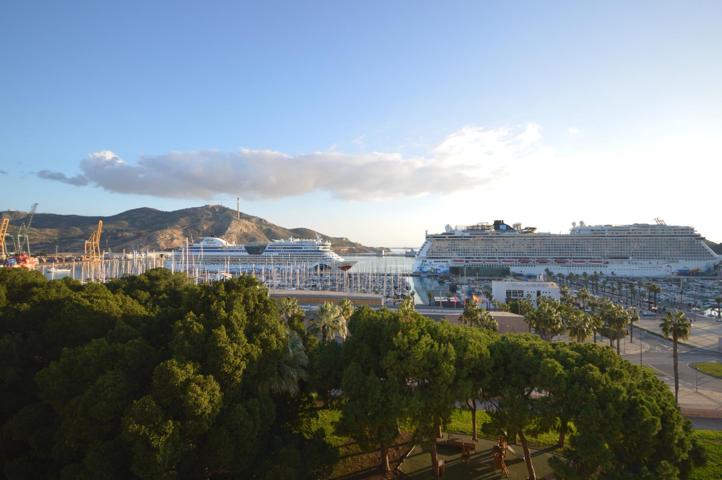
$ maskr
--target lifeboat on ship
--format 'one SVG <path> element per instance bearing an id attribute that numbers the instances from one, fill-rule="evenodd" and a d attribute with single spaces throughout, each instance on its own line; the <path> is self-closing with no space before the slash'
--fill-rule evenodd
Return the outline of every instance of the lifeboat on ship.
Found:
<path id="1" fill-rule="evenodd" d="M 560 264 L 565 264 L 569 262 L 567 259 L 563 258 L 556 258 L 555 261 L 555 263 Z"/>
<path id="2" fill-rule="evenodd" d="M 530 263 L 530 259 L 528 258 L 520 258 L 519 261 L 519 263 L 526 264 Z"/>
<path id="3" fill-rule="evenodd" d="M 541 264 L 545 264 L 549 263 L 549 260 L 545 258 L 538 258 L 537 260 L 536 258 L 536 263 Z"/>

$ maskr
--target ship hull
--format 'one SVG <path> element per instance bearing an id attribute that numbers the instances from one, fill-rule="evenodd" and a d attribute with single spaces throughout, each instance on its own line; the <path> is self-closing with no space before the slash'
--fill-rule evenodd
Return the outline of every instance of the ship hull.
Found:
<path id="1" fill-rule="evenodd" d="M 562 263 L 551 263 L 538 264 L 520 263 L 512 261 L 502 262 L 481 262 L 450 260 L 416 260 L 413 271 L 420 274 L 455 274 L 464 275 L 466 270 L 468 275 L 473 276 L 474 269 L 494 267 L 508 268 L 510 273 L 532 276 L 538 276 L 550 272 L 554 274 L 591 274 L 595 273 L 625 277 L 664 277 L 674 275 L 684 275 L 690 272 L 711 272 L 715 266 L 715 262 L 670 261 L 666 262 L 636 262 L 574 263 L 570 261 Z"/>

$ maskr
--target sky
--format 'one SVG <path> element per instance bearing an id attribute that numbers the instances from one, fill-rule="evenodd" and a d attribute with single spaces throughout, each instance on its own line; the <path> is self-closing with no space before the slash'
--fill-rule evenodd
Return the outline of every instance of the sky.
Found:
<path id="1" fill-rule="evenodd" d="M 375 246 L 420 247 L 425 231 L 440 232 L 445 226 L 503 219 L 552 232 L 566 232 L 573 221 L 591 224 L 653 223 L 659 217 L 669 224 L 692 225 L 706 238 L 722 242 L 722 1 L 490 1 L 245 2 L 219 1 L 130 1 L 0 1 L 0 210 L 26 210 L 37 201 L 39 212 L 106 216 L 144 206 L 167 210 L 217 203 L 234 208 L 240 196 L 241 210 L 286 227 L 307 227 Z"/>

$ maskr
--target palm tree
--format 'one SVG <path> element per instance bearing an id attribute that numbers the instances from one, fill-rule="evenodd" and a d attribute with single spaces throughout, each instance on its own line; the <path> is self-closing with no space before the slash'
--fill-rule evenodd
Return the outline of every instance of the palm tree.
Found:
<path id="1" fill-rule="evenodd" d="M 297 299 L 288 297 L 281 299 L 279 306 L 279 312 L 282 320 L 288 325 L 291 320 L 295 317 L 304 315 L 303 311 L 299 305 Z"/>
<path id="2" fill-rule="evenodd" d="M 683 312 L 677 310 L 673 312 L 668 312 L 664 315 L 663 320 L 660 326 L 665 337 L 672 340 L 673 346 L 673 359 L 675 388 L 675 399 L 678 404 L 679 379 L 678 374 L 678 341 L 687 339 L 691 331 L 691 323 L 687 317 Z"/>
<path id="3" fill-rule="evenodd" d="M 640 320 L 639 312 L 636 308 L 632 307 L 628 309 L 629 330 L 630 334 L 630 342 L 633 343 L 633 331 L 634 323 Z M 640 346 L 641 349 L 641 343 Z"/>
<path id="4" fill-rule="evenodd" d="M 290 331 L 287 343 L 287 348 L 281 361 L 277 363 L 275 371 L 271 374 L 267 376 L 262 384 L 262 388 L 273 393 L 286 393 L 290 395 L 295 395 L 299 390 L 299 381 L 307 379 L 308 375 L 306 369 L 308 362 L 308 358 L 301 338 L 296 331 Z"/>
<path id="5" fill-rule="evenodd" d="M 586 288 L 581 288 L 577 293 L 576 297 L 577 303 L 582 310 L 586 310 L 588 304 L 592 297 L 589 292 Z"/>
<path id="6" fill-rule="evenodd" d="M 349 298 L 344 298 L 340 305 L 341 315 L 347 323 L 349 321 L 355 310 L 355 307 Z"/>
<path id="7" fill-rule="evenodd" d="M 594 271 L 591 276 L 592 292 L 596 294 L 598 294 L 598 289 L 600 276 L 599 272 Z"/>
<path id="8" fill-rule="evenodd" d="M 548 267 L 544 269 L 544 274 L 547 281 L 553 281 L 554 279 L 554 275 Z"/>
<path id="9" fill-rule="evenodd" d="M 324 302 L 319 308 L 315 316 L 312 320 L 309 329 L 312 333 L 319 336 L 323 342 L 329 342 L 335 339 L 337 336 L 345 339 L 348 333 L 347 322 L 343 316 L 341 309 L 337 304 L 330 302 Z"/>
<path id="10" fill-rule="evenodd" d="M 590 336 L 592 332 L 593 326 L 590 315 L 585 312 L 572 308 L 568 308 L 565 313 L 565 325 L 568 331 L 570 338 L 580 343 L 585 342 Z"/>
<path id="11" fill-rule="evenodd" d="M 489 312 L 476 305 L 473 301 L 467 301 L 465 304 L 463 313 L 459 316 L 459 321 L 462 325 L 481 328 L 495 331 L 498 329 L 498 325 L 496 321 Z"/>
<path id="12" fill-rule="evenodd" d="M 568 304 L 572 302 L 572 295 L 570 289 L 566 286 L 561 286 L 560 289 L 560 298 L 563 304 Z"/>
<path id="13" fill-rule="evenodd" d="M 588 315 L 588 319 L 593 337 L 594 344 L 598 343 L 597 342 L 597 334 L 602 326 L 602 321 L 598 314 L 593 312 Z"/>
<path id="14" fill-rule="evenodd" d="M 554 336 L 563 332 L 564 326 L 560 311 L 562 306 L 558 301 L 544 297 L 538 298 L 538 305 L 536 309 L 530 313 L 530 320 L 533 324 L 535 330 L 544 340 L 551 341 Z"/>
<path id="15" fill-rule="evenodd" d="M 625 335 L 629 319 L 628 314 L 625 308 L 608 300 L 601 303 L 599 307 L 598 312 L 602 322 L 602 333 L 609 338 L 610 347 L 614 348 L 614 340 L 616 340 L 616 345 L 617 353 L 620 354 L 620 339 Z"/>
<path id="16" fill-rule="evenodd" d="M 660 287 L 656 284 L 652 282 L 645 284 L 648 291 L 648 301 L 650 310 L 653 302 L 655 310 L 657 306 L 657 294 L 661 291 Z"/>

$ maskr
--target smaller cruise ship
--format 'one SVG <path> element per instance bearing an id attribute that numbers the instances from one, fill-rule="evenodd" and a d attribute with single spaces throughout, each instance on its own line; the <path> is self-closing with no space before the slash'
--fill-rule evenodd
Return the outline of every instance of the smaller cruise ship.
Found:
<path id="1" fill-rule="evenodd" d="M 240 245 L 232 244 L 221 238 L 215 237 L 203 237 L 200 241 L 191 245 L 187 249 L 187 253 L 196 258 L 217 259 L 244 257 L 249 256 L 244 245 Z M 185 250 L 185 247 L 178 250 Z"/>
<path id="2" fill-rule="evenodd" d="M 268 244 L 260 256 L 275 261 L 289 263 L 305 263 L 315 267 L 319 265 L 331 266 L 334 265 L 343 270 L 349 270 L 356 262 L 350 261 L 346 261 L 340 256 L 332 251 L 330 242 L 325 240 L 317 239 L 301 239 L 292 238 L 285 240 L 276 240 Z"/>
<path id="3" fill-rule="evenodd" d="M 310 268 L 322 267 L 327 268 L 336 267 L 342 270 L 349 270 L 356 262 L 345 260 L 331 249 L 331 242 L 319 239 L 300 239 L 292 238 L 285 240 L 275 240 L 268 244 L 260 254 L 250 254 L 244 245 L 232 244 L 218 237 L 203 237 L 200 241 L 189 246 L 177 249 L 177 253 L 183 258 L 190 257 L 194 261 L 208 264 L 213 263 L 226 263 L 238 265 L 273 265 L 277 267 L 306 265 Z"/>

